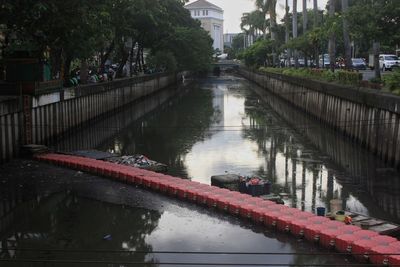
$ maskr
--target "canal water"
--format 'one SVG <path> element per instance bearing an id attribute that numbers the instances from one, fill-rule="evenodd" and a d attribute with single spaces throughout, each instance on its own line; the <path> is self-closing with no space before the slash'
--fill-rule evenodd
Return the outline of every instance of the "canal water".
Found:
<path id="1" fill-rule="evenodd" d="M 306 211 L 315 211 L 316 207 L 325 207 L 329 212 L 331 199 L 337 199 L 342 201 L 341 209 L 400 223 L 400 207 L 399 172 L 387 166 L 373 155 L 342 135 L 335 132 L 252 83 L 238 77 L 230 76 L 221 76 L 193 82 L 167 101 L 162 107 L 135 121 L 95 148 L 125 155 L 144 154 L 150 158 L 168 165 L 170 174 L 208 184 L 212 175 L 234 173 L 246 176 L 257 175 L 270 180 L 273 184 L 273 192 L 282 195 L 286 204 Z M 99 129 L 107 131 L 110 126 L 104 125 Z"/>
<path id="2" fill-rule="evenodd" d="M 208 184 L 212 175 L 231 173 L 262 176 L 271 181 L 273 192 L 282 196 L 286 205 L 313 212 L 318 207 L 326 207 L 329 212 L 331 199 L 342 200 L 342 208 L 399 223 L 399 173 L 344 137 L 336 133 L 255 85 L 239 77 L 226 75 L 191 81 L 183 85 L 170 88 L 89 124 L 58 140 L 53 148 L 62 151 L 97 149 L 126 155 L 143 154 L 154 160 L 167 164 L 169 174 Z M 354 261 L 350 258 L 320 249 L 316 246 L 233 217 L 105 179 L 25 160 L 18 160 L 0 167 L 0 199 L 2 203 L 0 213 L 0 239 L 1 243 L 0 266 L 136 266 L 176 266 L 176 262 L 217 264 L 233 263 L 243 266 L 247 264 L 264 264 L 268 266 L 350 266 Z M 247 254 L 253 252 L 262 253 L 257 255 Z"/>

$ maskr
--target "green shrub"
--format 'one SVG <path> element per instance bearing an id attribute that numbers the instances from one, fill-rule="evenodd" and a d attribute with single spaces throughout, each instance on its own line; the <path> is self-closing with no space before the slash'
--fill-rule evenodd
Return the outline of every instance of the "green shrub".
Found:
<path id="1" fill-rule="evenodd" d="M 332 82 L 338 79 L 337 76 L 338 76 L 336 72 L 332 72 L 331 70 L 324 70 L 322 73 L 321 77 L 326 81 L 331 82 Z"/>
<path id="2" fill-rule="evenodd" d="M 397 71 L 393 71 L 393 73 L 383 76 L 383 80 L 385 88 L 392 92 L 400 90 L 400 70 L 395 70 Z"/>
<path id="3" fill-rule="evenodd" d="M 278 73 L 280 74 L 285 70 L 284 68 L 280 68 L 266 67 L 260 67 L 258 70 L 262 72 Z"/>
<path id="4" fill-rule="evenodd" d="M 359 85 L 361 80 L 362 80 L 362 74 L 357 72 L 341 70 L 338 70 L 337 73 L 338 80 L 343 83 L 351 85 Z"/>

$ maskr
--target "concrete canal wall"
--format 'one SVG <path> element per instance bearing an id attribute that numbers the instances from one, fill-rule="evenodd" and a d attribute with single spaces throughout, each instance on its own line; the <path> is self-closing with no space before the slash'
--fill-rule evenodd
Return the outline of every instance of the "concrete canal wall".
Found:
<path id="1" fill-rule="evenodd" d="M 272 110 L 280 118 L 282 118 L 286 125 L 291 129 L 290 134 L 295 139 L 302 140 L 299 142 L 306 145 L 306 156 L 299 157 L 297 153 L 298 149 L 304 150 L 304 147 L 293 147 L 289 150 L 296 154 L 291 158 L 294 158 L 308 168 L 319 169 L 321 164 L 327 166 L 328 172 L 325 202 L 329 209 L 329 201 L 335 197 L 334 179 L 340 183 L 346 185 L 347 190 L 342 191 L 341 197 L 344 205 L 346 205 L 348 197 L 348 188 L 353 189 L 351 194 L 363 203 L 374 202 L 374 205 L 370 205 L 368 209 L 371 213 L 378 214 L 383 210 L 387 214 L 392 216 L 384 219 L 391 221 L 398 221 L 400 217 L 400 195 L 394 190 L 387 190 L 387 188 L 400 188 L 400 181 L 395 174 L 395 169 L 390 167 L 371 153 L 365 148 L 361 148 L 357 142 L 351 142 L 351 139 L 338 133 L 332 128 L 327 127 L 312 116 L 295 108 L 292 104 L 281 98 L 276 96 L 267 90 L 257 86 L 253 89 L 259 96 Z M 278 136 L 283 136 L 288 135 L 287 128 L 277 128 L 273 130 L 276 131 Z M 316 199 L 314 196 L 311 201 L 313 211 L 316 207 Z M 317 186 L 313 186 L 313 195 L 316 194 Z M 317 175 L 313 177 L 313 184 L 316 184 Z M 343 206 L 344 211 L 349 207 Z M 283 122 L 276 122 L 277 126 Z M 287 145 L 292 146 L 291 141 Z M 303 188 L 307 187 L 304 183 Z"/>
<path id="2" fill-rule="evenodd" d="M 279 74 L 271 73 L 261 73 L 242 68 L 239 71 L 241 75 L 287 101 L 296 107 L 318 119 L 327 125 L 348 136 L 353 140 L 361 144 L 366 147 L 384 161 L 393 166 L 400 167 L 400 97 L 370 89 L 350 87 Z"/>
<path id="3" fill-rule="evenodd" d="M 3 162 L 19 154 L 19 149 L 22 144 L 42 144 L 47 145 L 51 139 L 75 128 L 97 117 L 114 111 L 136 100 L 154 93 L 163 88 L 176 83 L 180 75 L 170 74 L 156 74 L 146 76 L 123 79 L 107 83 L 103 83 L 81 86 L 73 88 L 67 88 L 59 92 L 39 95 L 35 96 L 24 96 L 22 100 L 24 106 L 23 110 L 18 110 L 0 115 L 0 162 Z"/>

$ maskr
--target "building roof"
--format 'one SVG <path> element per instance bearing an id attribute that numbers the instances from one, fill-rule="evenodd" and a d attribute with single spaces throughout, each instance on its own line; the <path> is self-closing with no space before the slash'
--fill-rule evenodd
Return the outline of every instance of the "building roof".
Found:
<path id="1" fill-rule="evenodd" d="M 186 5 L 184 6 L 188 9 L 207 9 L 207 8 L 211 9 L 215 9 L 219 11 L 223 12 L 223 9 L 205 0 L 198 0 L 194 2 Z"/>

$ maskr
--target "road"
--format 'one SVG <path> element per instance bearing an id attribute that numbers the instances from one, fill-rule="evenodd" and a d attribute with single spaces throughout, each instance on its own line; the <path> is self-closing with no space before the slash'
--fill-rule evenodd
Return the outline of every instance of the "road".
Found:
<path id="1" fill-rule="evenodd" d="M 375 75 L 374 70 L 364 70 L 366 71 L 361 71 L 359 72 L 363 74 L 363 80 L 369 80 L 375 77 Z M 381 72 L 382 77 L 383 76 L 388 74 L 392 72 L 390 71 L 384 71 L 386 72 Z"/>

